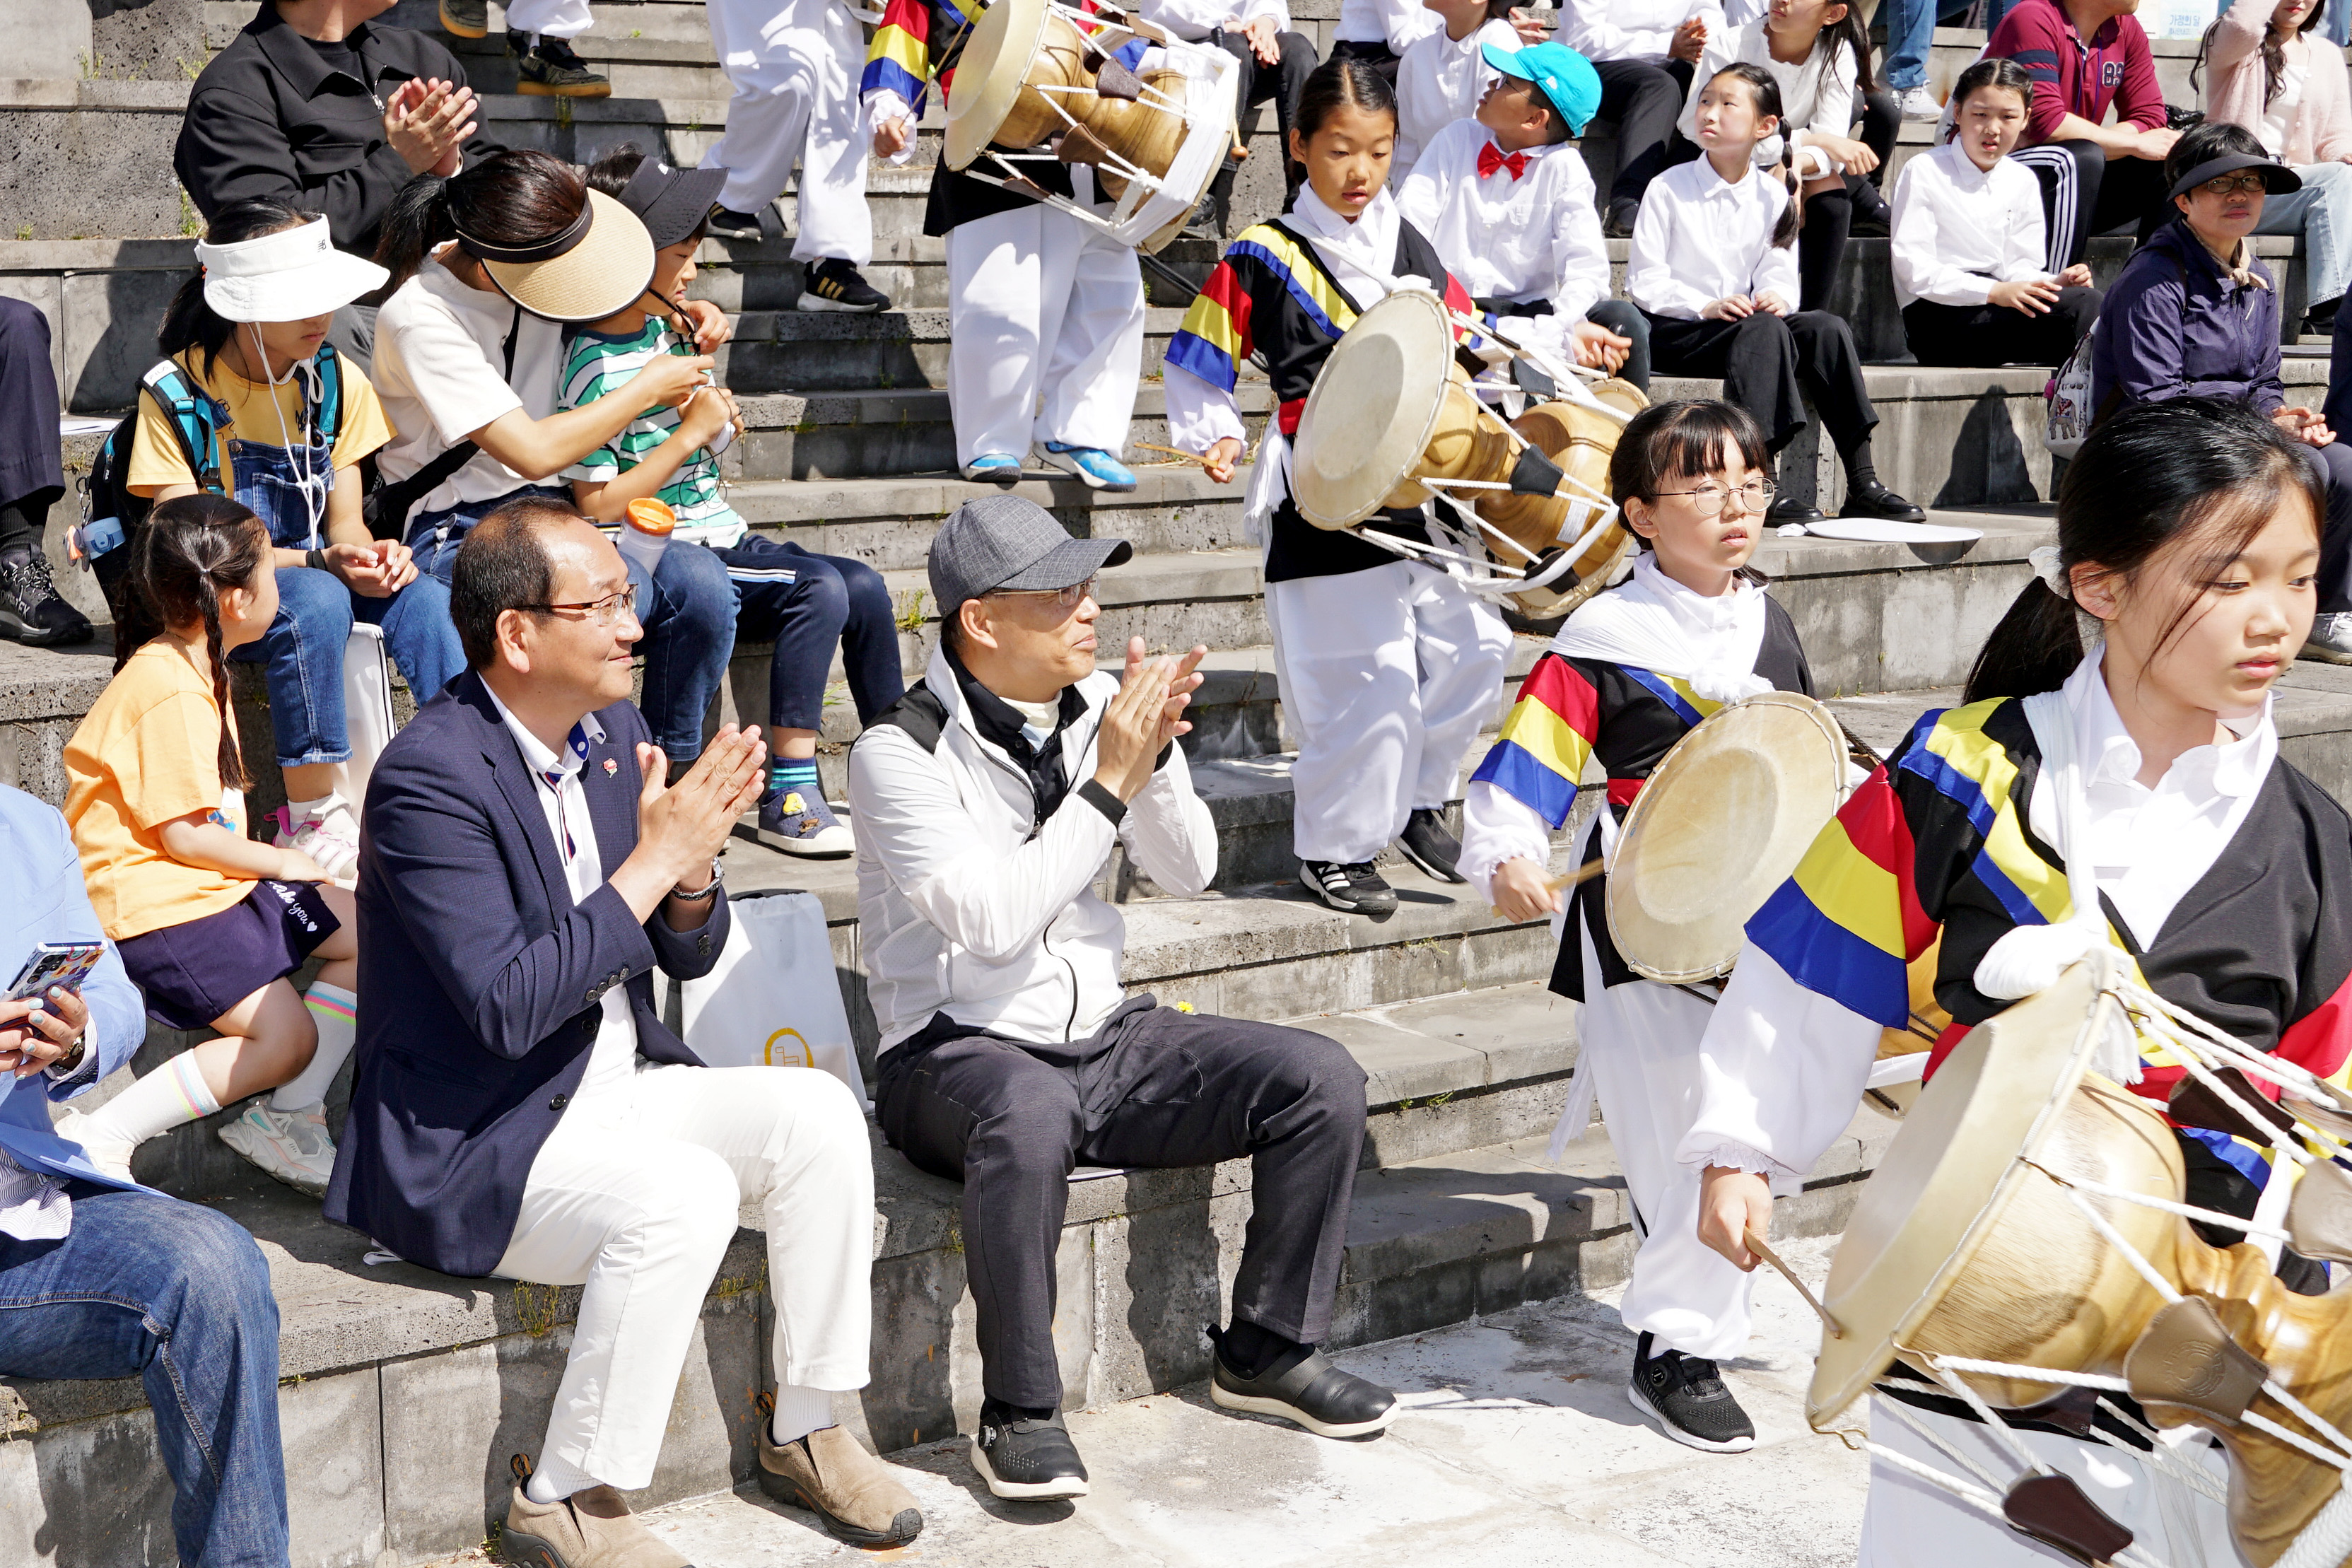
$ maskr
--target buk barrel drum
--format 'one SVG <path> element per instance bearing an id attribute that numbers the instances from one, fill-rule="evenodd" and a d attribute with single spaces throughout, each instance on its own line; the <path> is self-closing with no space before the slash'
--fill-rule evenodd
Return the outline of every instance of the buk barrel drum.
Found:
<path id="1" fill-rule="evenodd" d="M 945 160 L 951 169 L 1043 199 L 1147 252 L 1160 249 L 1179 233 L 1234 145 L 1237 62 L 1222 49 L 1179 40 L 1109 5 L 1086 14 L 1054 0 L 996 0 L 982 13 L 957 62 L 948 97 Z M 1115 204 L 1110 216 L 1044 191 L 1022 171 L 1024 164 L 1043 162 L 1088 165 L 1102 195 Z M 1113 51 L 1138 38 L 1150 45 L 1139 75 L 1113 58 Z"/>
<path id="2" fill-rule="evenodd" d="M 1834 717 L 1818 702 L 1799 693 L 1765 691 L 1720 709 L 1685 734 L 1652 772 L 1626 816 L 1610 867 L 1604 903 L 1611 936 L 1631 969 L 1651 980 L 1684 984 L 1717 978 L 1732 970 L 1748 921 L 1790 875 L 1844 798 L 1847 742 Z"/>
<path id="3" fill-rule="evenodd" d="M 2181 1203 L 2185 1172 L 2176 1133 L 2155 1105 L 2090 1070 L 2109 1031 L 2144 1029 L 2152 997 L 2126 1004 L 2116 984 L 2083 962 L 2045 990 L 1969 1031 L 1927 1082 L 1861 1194 L 1832 1261 L 1822 1304 L 1838 1331 L 1825 1335 L 1808 1397 L 1808 1420 L 1824 1431 L 1899 1358 L 1932 1376 L 1931 1357 L 1996 1363 L 1999 1372 L 1949 1370 L 1996 1409 L 2026 1410 L 2068 1391 L 2031 1376 L 2035 1369 L 2125 1379 L 2158 1427 L 2192 1424 L 2218 1435 L 2231 1457 L 2231 1524 L 2240 1548 L 2253 1564 L 2271 1565 L 2342 1489 L 2339 1473 L 2243 1419 L 2249 1401 L 2265 1401 L 2262 1415 L 2291 1429 L 2310 1430 L 2258 1388 L 2265 1375 L 2342 1432 L 2352 1415 L 2352 1294 L 2306 1297 L 2286 1291 L 2256 1246 L 2209 1247 L 2181 1215 L 2119 1194 Z M 2324 1161 L 2304 1171 L 2285 1226 L 2300 1250 L 2305 1200 L 2341 1202 L 2342 1173 Z"/>
<path id="4" fill-rule="evenodd" d="M 1606 468 L 1623 421 L 1646 405 L 1639 390 L 1615 380 L 1589 390 L 1577 382 L 1562 402 L 1542 404 L 1510 426 L 1483 403 L 1454 352 L 1454 320 L 1434 292 L 1402 288 L 1370 307 L 1348 328 L 1317 375 L 1292 444 L 1291 492 L 1305 520 L 1325 530 L 1351 530 L 1382 509 L 1420 507 L 1439 494 L 1473 525 L 1483 561 L 1502 570 L 1485 584 L 1534 617 L 1559 616 L 1604 585 L 1625 547 L 1626 536 L 1606 489 Z"/>

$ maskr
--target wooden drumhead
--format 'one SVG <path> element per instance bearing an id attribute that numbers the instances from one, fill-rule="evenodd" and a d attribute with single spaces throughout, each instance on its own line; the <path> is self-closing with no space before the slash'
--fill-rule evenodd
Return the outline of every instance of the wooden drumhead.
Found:
<path id="1" fill-rule="evenodd" d="M 1606 883 L 1605 910 L 1611 935 L 1631 968 L 1648 978 L 1675 984 L 1717 978 L 1733 968 L 1747 921 L 1790 876 L 1842 801 L 1847 750 L 1837 722 L 1822 705 L 1801 694 L 1769 690 L 1717 710 L 1677 742 L 1643 785 L 1626 818 Z"/>
<path id="2" fill-rule="evenodd" d="M 976 160 L 994 138 L 1021 95 L 1028 68 L 1043 37 L 1048 12 L 1045 0 L 993 0 L 975 23 L 956 68 L 951 91 L 948 92 L 944 159 L 950 169 L 963 170 Z"/>
<path id="3" fill-rule="evenodd" d="M 1292 447 L 1292 492 L 1302 516 L 1326 530 L 1349 527 L 1373 513 L 1414 471 L 1437 428 L 1453 366 L 1453 331 L 1444 305 L 1433 293 L 1404 289 L 1382 299 L 1359 316 L 1331 352 L 1311 389 Z"/>
<path id="4" fill-rule="evenodd" d="M 1896 1349 L 1941 1304 L 2000 1222 L 2029 1172 L 2023 1163 L 2040 1158 L 2084 1077 L 2116 1000 L 2097 991 L 2090 966 L 2077 963 L 2051 987 L 1971 1030 L 1957 1044 L 1921 1091 L 1860 1195 L 1832 1260 L 1822 1304 L 1844 1332 L 1824 1337 L 1808 1398 L 1808 1421 L 1822 1430 L 1866 1391 L 1895 1359 Z"/>

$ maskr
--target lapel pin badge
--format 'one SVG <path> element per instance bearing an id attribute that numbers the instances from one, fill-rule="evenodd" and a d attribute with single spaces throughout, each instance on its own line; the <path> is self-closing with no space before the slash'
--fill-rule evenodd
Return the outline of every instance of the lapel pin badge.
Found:
<path id="1" fill-rule="evenodd" d="M 604 770 L 608 777 L 617 773 L 617 761 L 608 758 L 604 760 Z"/>

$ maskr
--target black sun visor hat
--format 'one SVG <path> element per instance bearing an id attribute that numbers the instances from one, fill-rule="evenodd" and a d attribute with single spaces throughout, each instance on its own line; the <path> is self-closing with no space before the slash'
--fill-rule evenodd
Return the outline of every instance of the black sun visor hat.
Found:
<path id="1" fill-rule="evenodd" d="M 656 249 L 683 242 L 707 218 L 726 182 L 727 171 L 722 168 L 683 170 L 670 166 L 657 157 L 645 157 L 618 198 L 646 226 Z"/>
<path id="2" fill-rule="evenodd" d="M 2246 153 L 2230 153 L 2209 161 L 2191 169 L 2171 186 L 2168 196 L 2175 198 L 2187 195 L 2205 182 L 2243 169 L 2253 168 L 2262 171 L 2266 194 L 2286 194 L 2301 190 L 2303 183 L 2299 175 L 2292 169 L 2263 156 Z"/>

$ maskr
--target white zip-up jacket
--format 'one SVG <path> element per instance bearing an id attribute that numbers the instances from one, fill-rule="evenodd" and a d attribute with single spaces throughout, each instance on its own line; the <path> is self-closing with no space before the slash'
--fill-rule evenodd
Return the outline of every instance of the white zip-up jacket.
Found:
<path id="1" fill-rule="evenodd" d="M 1060 731 L 1068 794 L 1042 823 L 1028 774 L 1003 749 L 982 736 L 946 658 L 935 653 L 920 687 L 862 734 L 850 752 L 849 794 L 856 833 L 862 957 L 884 1050 L 897 1046 L 942 1011 L 960 1023 L 1034 1043 L 1063 1043 L 1090 1037 L 1122 999 L 1123 916 L 1092 887 L 1118 842 L 1155 883 L 1173 895 L 1199 893 L 1213 876 L 1218 846 L 1209 810 L 1193 791 L 1182 750 L 1175 745 L 1146 787 L 1120 811 L 1115 795 L 1089 784 L 1096 768 L 1096 733 L 1118 679 L 1100 671 L 1076 685 L 1086 709 Z"/>

